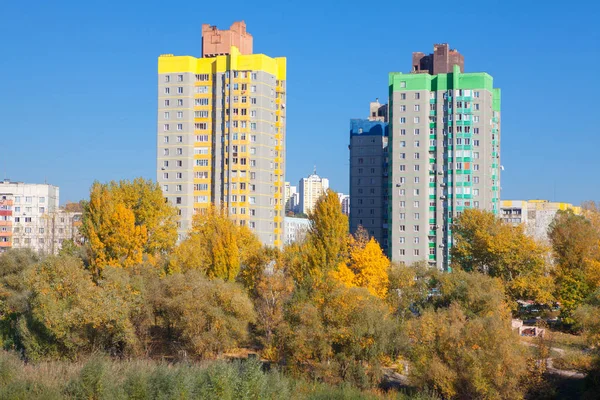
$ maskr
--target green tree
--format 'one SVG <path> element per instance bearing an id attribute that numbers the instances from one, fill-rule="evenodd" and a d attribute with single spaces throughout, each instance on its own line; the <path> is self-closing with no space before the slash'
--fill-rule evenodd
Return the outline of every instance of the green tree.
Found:
<path id="1" fill-rule="evenodd" d="M 525 234 L 522 226 L 513 226 L 503 222 L 490 212 L 474 209 L 467 209 L 457 220 L 453 229 L 455 244 L 451 250 L 453 267 L 469 271 L 478 271 L 501 279 L 505 282 L 508 293 L 513 300 L 524 299 L 532 300 L 542 303 L 550 303 L 553 299 L 553 280 L 545 260 L 547 249 Z"/>

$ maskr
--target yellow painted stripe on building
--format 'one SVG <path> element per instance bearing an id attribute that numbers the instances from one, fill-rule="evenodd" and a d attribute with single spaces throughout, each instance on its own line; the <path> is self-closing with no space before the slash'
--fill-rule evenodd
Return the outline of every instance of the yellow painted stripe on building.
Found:
<path id="1" fill-rule="evenodd" d="M 159 56 L 158 61 L 158 73 L 162 74 L 188 72 L 197 74 L 206 73 L 224 72 L 228 70 L 257 71 L 263 71 L 275 76 L 278 80 L 285 80 L 287 71 L 286 58 L 284 57 L 272 58 L 263 54 L 241 55 L 236 47 L 231 47 L 231 54 L 212 58 L 198 58 L 191 56 L 176 56 L 168 54 Z"/>

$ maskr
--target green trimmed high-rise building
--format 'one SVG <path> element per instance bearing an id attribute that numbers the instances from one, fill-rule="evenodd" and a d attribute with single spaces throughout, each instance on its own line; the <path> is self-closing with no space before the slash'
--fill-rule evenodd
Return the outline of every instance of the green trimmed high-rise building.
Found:
<path id="1" fill-rule="evenodd" d="M 450 270 L 450 249 L 453 243 L 452 224 L 465 209 L 478 208 L 498 213 L 500 202 L 500 89 L 494 88 L 492 76 L 486 73 L 464 73 L 464 61 L 459 52 L 449 49 L 447 43 L 434 46 L 434 53 L 428 56 L 418 53 L 413 54 L 413 71 L 409 73 L 389 73 L 389 88 L 388 197 L 387 221 L 381 221 L 388 227 L 387 247 L 390 259 L 408 264 L 426 259 L 429 264 L 443 270 Z"/>

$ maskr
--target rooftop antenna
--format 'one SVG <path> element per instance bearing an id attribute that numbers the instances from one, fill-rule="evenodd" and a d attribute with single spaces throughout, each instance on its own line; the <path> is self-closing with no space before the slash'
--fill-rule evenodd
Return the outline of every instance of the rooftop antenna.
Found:
<path id="1" fill-rule="evenodd" d="M 313 174 L 316 175 L 317 175 L 317 170 L 316 165 L 314 165 L 314 169 Z"/>

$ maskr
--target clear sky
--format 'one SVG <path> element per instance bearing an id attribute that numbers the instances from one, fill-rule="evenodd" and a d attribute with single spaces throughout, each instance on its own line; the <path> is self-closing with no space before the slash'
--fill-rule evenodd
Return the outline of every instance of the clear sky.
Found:
<path id="1" fill-rule="evenodd" d="M 312 1 L 171 1 L 60 0 L 4 1 L 0 7 L 0 176 L 27 182 L 48 182 L 61 187 L 61 203 L 87 197 L 91 182 L 145 177 L 155 179 L 157 56 L 162 53 L 199 56 L 201 49 L 201 23 L 209 23 L 225 29 L 234 21 L 244 19 L 254 39 L 254 52 L 287 57 L 288 73 L 286 179 L 294 183 L 317 167 L 319 174 L 330 179 L 333 189 L 348 192 L 348 143 L 349 119 L 367 117 L 369 100 L 387 101 L 387 76 L 390 71 L 409 72 L 412 51 L 431 52 L 433 43 L 446 42 L 464 54 L 466 72 L 489 72 L 502 90 L 501 162 L 504 166 L 501 197 L 505 199 L 547 198 L 576 203 L 589 199 L 600 200 L 600 82 L 598 68 L 600 64 L 600 6 L 597 1 L 463 0 L 459 2 L 435 1 Z"/>

